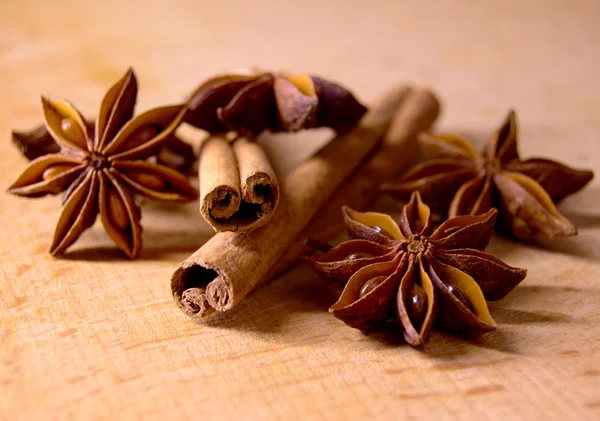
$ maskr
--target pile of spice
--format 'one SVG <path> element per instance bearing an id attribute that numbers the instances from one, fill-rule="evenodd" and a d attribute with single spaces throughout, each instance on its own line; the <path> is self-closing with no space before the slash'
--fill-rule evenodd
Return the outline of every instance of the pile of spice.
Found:
<path id="1" fill-rule="evenodd" d="M 500 128 L 493 133 L 482 155 L 477 153 L 468 141 L 456 136 L 428 134 L 441 108 L 432 92 L 406 85 L 393 86 L 366 109 L 349 90 L 317 76 L 252 70 L 213 77 L 198 86 L 185 103 L 155 108 L 134 117 L 138 81 L 131 69 L 105 94 L 96 120 L 86 120 L 69 102 L 56 98 L 42 98 L 44 125 L 30 132 L 13 132 L 13 141 L 31 162 L 9 189 L 9 193 L 29 197 L 63 193 L 63 207 L 50 249 L 52 255 L 63 254 L 99 216 L 108 235 L 129 258 L 136 258 L 141 249 L 140 198 L 184 202 L 200 198 L 200 212 L 217 233 L 179 266 L 171 278 L 172 295 L 182 311 L 197 321 L 232 308 L 260 284 L 279 275 L 302 258 L 315 272 L 344 290 L 329 311 L 350 326 L 367 332 L 396 319 L 409 345 L 422 346 L 434 325 L 457 332 L 480 333 L 497 328 L 486 302 L 503 298 L 525 278 L 527 270 L 512 267 L 484 251 L 495 228 L 520 240 L 535 241 L 575 235 L 576 227 L 557 211 L 555 204 L 588 184 L 594 174 L 542 158 L 520 159 L 517 149 L 516 113 L 511 110 Z M 331 141 L 279 181 L 257 137 L 266 132 L 291 132 L 325 126 L 337 132 Z M 406 203 L 396 221 L 389 215 L 368 211 L 382 190 Z M 203 131 L 199 152 L 174 132 L 184 123 Z M 334 247 L 327 242 L 345 225 L 349 239 Z M 199 194 L 187 179 L 198 168 Z M 426 160 L 407 169 L 419 149 Z M 431 215 L 435 214 L 443 221 L 436 229 Z"/>

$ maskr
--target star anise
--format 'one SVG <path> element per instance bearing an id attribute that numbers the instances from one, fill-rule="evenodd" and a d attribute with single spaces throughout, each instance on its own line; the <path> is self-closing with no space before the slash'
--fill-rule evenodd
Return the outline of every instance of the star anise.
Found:
<path id="1" fill-rule="evenodd" d="M 486 300 L 498 300 L 510 292 L 526 275 L 526 270 L 511 267 L 484 251 L 492 234 L 497 212 L 494 208 L 481 215 L 455 217 L 445 222 L 434 231 L 429 207 L 422 202 L 418 193 L 413 193 L 409 203 L 403 208 L 398 224 L 388 215 L 374 212 L 360 213 L 344 207 L 343 212 L 349 240 L 323 253 L 317 253 L 304 259 L 316 272 L 345 286 L 339 300 L 330 308 L 330 312 L 350 326 L 366 332 L 376 328 L 396 316 L 401 323 L 406 341 L 413 346 L 424 345 L 434 322 L 448 329 L 470 333 L 485 332 L 495 329 L 496 325 L 489 312 Z"/>
<path id="2" fill-rule="evenodd" d="M 131 258 L 136 257 L 141 247 L 140 210 L 134 199 L 135 194 L 158 200 L 177 201 L 187 201 L 196 199 L 197 193 L 184 176 L 176 171 L 148 160 L 158 152 L 180 123 L 186 111 L 185 105 L 166 106 L 152 109 L 133 118 L 138 83 L 131 68 L 106 94 L 101 105 L 95 130 L 91 129 L 77 109 L 63 99 L 41 97 L 46 128 L 60 147 L 60 152 L 45 155 L 32 161 L 8 191 L 19 196 L 36 197 L 64 192 L 63 209 L 58 221 L 50 251 L 54 255 L 62 253 L 79 238 L 82 232 L 93 225 L 99 212 L 106 231 L 116 244 Z"/>
<path id="3" fill-rule="evenodd" d="M 585 186 L 593 177 L 593 172 L 588 170 L 577 170 L 551 160 L 536 158 L 521 161 L 517 149 L 517 126 L 515 112 L 511 110 L 501 127 L 493 133 L 485 149 L 481 155 L 463 138 L 456 136 L 423 134 L 420 138 L 421 147 L 428 160 L 417 166 L 399 179 L 386 184 L 383 189 L 399 199 L 406 201 L 413 191 L 419 191 L 424 201 L 430 204 L 435 211 L 452 217 L 458 215 L 476 215 L 484 213 L 493 207 L 499 209 L 499 228 L 523 240 L 538 240 L 577 234 L 575 226 L 559 213 L 554 204 Z"/>
<path id="4" fill-rule="evenodd" d="M 42 124 L 29 131 L 12 131 L 12 142 L 21 152 L 27 159 L 32 160 L 51 153 L 56 153 L 60 151 L 60 147 L 49 132 L 45 124 Z M 192 146 L 173 134 L 164 144 L 156 156 L 156 162 L 183 173 L 187 173 L 191 170 L 196 157 Z M 88 126 L 88 131 L 93 131 L 95 122 L 85 122 Z"/>
<path id="5" fill-rule="evenodd" d="M 349 91 L 338 85 L 315 76 L 305 75 L 298 75 L 250 70 L 252 71 L 221 75 L 207 80 L 192 93 L 188 101 L 189 110 L 185 122 L 214 134 L 234 131 L 251 138 L 266 130 L 273 132 L 291 132 L 306 128 L 323 127 L 330 127 L 338 131 L 355 124 L 367 110 Z"/>

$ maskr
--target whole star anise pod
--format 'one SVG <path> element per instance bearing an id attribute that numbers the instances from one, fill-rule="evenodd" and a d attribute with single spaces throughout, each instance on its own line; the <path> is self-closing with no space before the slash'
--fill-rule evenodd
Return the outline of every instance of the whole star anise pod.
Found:
<path id="1" fill-rule="evenodd" d="M 95 129 L 91 129 L 77 109 L 63 99 L 41 97 L 46 128 L 60 147 L 60 152 L 45 155 L 32 161 L 9 189 L 11 193 L 22 196 L 35 197 L 64 192 L 63 209 L 58 221 L 50 251 L 54 255 L 62 253 L 79 238 L 82 232 L 92 226 L 99 214 L 106 231 L 116 244 L 131 258 L 136 257 L 141 247 L 140 210 L 134 199 L 135 194 L 158 200 L 177 201 L 187 201 L 196 199 L 197 193 L 184 176 L 174 170 L 150 161 L 181 122 L 186 110 L 184 105 L 166 106 L 152 109 L 133 118 L 137 92 L 137 83 L 134 72 L 130 69 L 106 94 L 101 105 Z"/>
<path id="2" fill-rule="evenodd" d="M 538 158 L 521 161 L 517 149 L 517 126 L 515 112 L 511 110 L 502 126 L 493 134 L 481 156 L 466 140 L 457 136 L 423 134 L 420 138 L 421 147 L 428 160 L 414 168 L 402 177 L 383 186 L 384 190 L 401 200 L 407 201 L 413 191 L 419 191 L 424 201 L 430 204 L 435 211 L 449 216 L 482 214 L 495 206 L 499 211 L 499 228 L 523 240 L 538 240 L 577 234 L 577 230 L 565 217 L 560 214 L 554 205 L 567 196 L 583 188 L 593 177 L 593 171 L 574 169 L 554 161 Z"/>
<path id="3" fill-rule="evenodd" d="M 345 286 L 338 301 L 330 308 L 330 312 L 350 326 L 366 332 L 376 328 L 391 318 L 397 317 L 401 323 L 406 341 L 413 346 L 424 345 L 434 323 L 455 331 L 474 333 L 494 330 L 496 325 L 489 312 L 486 300 L 497 300 L 503 297 L 525 278 L 526 270 L 511 267 L 484 251 L 492 234 L 497 212 L 494 208 L 482 215 L 455 217 L 445 222 L 434 231 L 429 207 L 422 202 L 418 193 L 413 193 L 409 203 L 403 208 L 398 225 L 389 215 L 374 212 L 360 213 L 347 208 L 343 209 L 346 228 L 350 239 L 331 249 L 304 259 L 320 275 Z"/>
<path id="4" fill-rule="evenodd" d="M 266 130 L 273 132 L 291 132 L 313 127 L 330 127 L 336 130 L 342 130 L 354 124 L 362 117 L 366 110 L 349 91 L 338 85 L 315 76 L 305 75 L 296 75 L 253 70 L 249 71 L 222 75 L 207 80 L 192 93 L 188 101 L 189 111 L 185 118 L 185 122 L 214 134 L 234 131 L 251 138 Z"/>

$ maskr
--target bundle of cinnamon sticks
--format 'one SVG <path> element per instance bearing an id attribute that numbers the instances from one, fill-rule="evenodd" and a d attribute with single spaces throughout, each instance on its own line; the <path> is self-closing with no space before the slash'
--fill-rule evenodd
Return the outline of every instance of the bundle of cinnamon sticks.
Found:
<path id="1" fill-rule="evenodd" d="M 206 160 L 200 159 L 200 173 L 214 174 L 201 179 L 202 213 L 216 229 L 229 229 L 224 232 L 219 232 L 180 265 L 171 278 L 171 288 L 175 301 L 184 313 L 196 320 L 201 320 L 214 312 L 230 310 L 258 285 L 284 271 L 296 262 L 302 251 L 301 239 L 307 237 L 325 241 L 342 229 L 341 205 L 347 205 L 358 210 L 364 210 L 374 202 L 383 181 L 406 170 L 407 163 L 416 150 L 416 135 L 433 124 L 439 113 L 439 103 L 431 91 L 399 85 L 390 89 L 374 101 L 369 110 L 354 127 L 337 135 L 319 151 L 295 168 L 283 181 L 279 190 L 268 160 L 246 140 L 229 145 L 225 139 L 212 139 L 204 145 L 204 152 L 213 158 Z M 220 162 L 237 162 L 236 171 L 223 172 Z M 233 233 L 232 228 L 244 227 Z M 213 170 L 202 169 L 205 164 Z"/>
<path id="2" fill-rule="evenodd" d="M 205 140 L 202 146 L 199 162 L 200 190 L 201 197 L 200 212 L 208 223 L 218 232 L 227 231 L 248 232 L 265 224 L 271 217 L 279 202 L 279 185 L 267 156 L 259 145 L 244 138 L 238 138 L 231 142 L 226 137 L 214 136 Z"/>

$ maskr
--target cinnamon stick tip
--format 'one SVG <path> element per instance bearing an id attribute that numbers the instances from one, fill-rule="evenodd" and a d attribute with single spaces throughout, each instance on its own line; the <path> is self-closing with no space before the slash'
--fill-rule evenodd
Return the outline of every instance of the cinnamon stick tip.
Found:
<path id="1" fill-rule="evenodd" d="M 279 200 L 279 185 L 274 175 L 265 172 L 261 172 L 252 175 L 247 178 L 246 182 L 242 187 L 243 192 L 242 193 L 244 200 L 250 203 L 263 204 L 269 207 L 264 210 L 273 211 L 277 207 Z"/>
<path id="2" fill-rule="evenodd" d="M 214 311 L 209 304 L 206 298 L 206 286 L 214 279 L 218 276 L 217 272 L 211 269 L 208 269 L 198 264 L 194 264 L 187 266 L 183 266 L 177 269 L 172 276 L 171 281 L 171 290 L 175 301 L 178 306 L 184 313 L 193 318 L 202 318 L 207 316 Z"/>
<path id="3" fill-rule="evenodd" d="M 219 186 L 209 193 L 201 203 L 201 212 L 206 219 L 214 219 L 216 220 L 228 218 L 235 214 L 239 207 L 241 202 L 240 196 L 238 191 L 228 186 Z"/>

